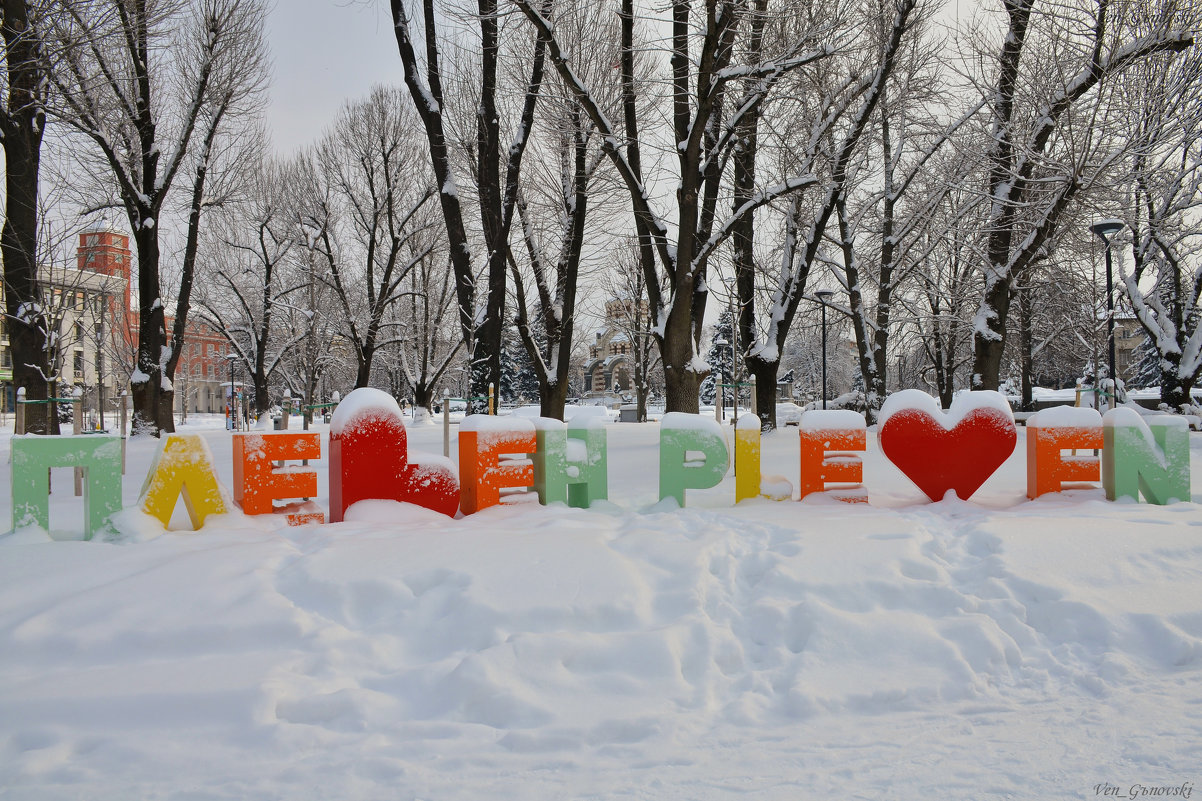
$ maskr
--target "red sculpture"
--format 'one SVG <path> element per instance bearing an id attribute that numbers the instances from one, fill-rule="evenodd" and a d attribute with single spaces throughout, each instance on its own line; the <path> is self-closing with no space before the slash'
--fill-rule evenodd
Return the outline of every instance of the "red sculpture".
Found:
<path id="1" fill-rule="evenodd" d="M 882 409 L 879 441 L 883 453 L 933 501 L 941 501 L 948 490 L 954 490 L 959 498 L 966 499 L 973 495 L 1014 451 L 1017 435 L 1012 414 L 1003 396 L 995 392 L 971 392 L 957 396 L 948 415 L 944 414 L 932 397 L 918 390 L 907 390 L 892 395 Z"/>
<path id="2" fill-rule="evenodd" d="M 331 522 L 341 522 L 348 507 L 359 500 L 380 499 L 412 503 L 454 517 L 459 506 L 459 483 L 452 466 L 435 457 L 420 464 L 409 463 L 406 431 L 399 408 L 392 397 L 376 389 L 361 388 L 353 391 L 340 404 L 331 423 L 329 474 Z"/>

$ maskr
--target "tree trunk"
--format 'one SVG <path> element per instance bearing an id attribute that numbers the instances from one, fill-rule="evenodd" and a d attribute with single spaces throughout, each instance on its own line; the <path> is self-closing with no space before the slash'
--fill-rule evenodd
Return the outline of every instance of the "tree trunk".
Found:
<path id="1" fill-rule="evenodd" d="M 355 388 L 361 388 L 369 386 L 370 378 L 374 356 L 374 349 L 365 349 L 361 351 L 358 361 Z"/>
<path id="2" fill-rule="evenodd" d="M 1020 373 L 1021 389 L 1020 410 L 1028 412 L 1034 411 L 1032 380 L 1033 364 L 1033 339 L 1032 304 L 1030 295 L 1031 287 L 1026 285 L 1018 291 L 1020 326 Z"/>
<path id="3" fill-rule="evenodd" d="M 133 415 L 131 430 L 134 435 L 148 434 L 157 437 L 163 432 L 174 432 L 173 410 L 170 404 L 174 393 L 164 390 L 161 357 L 166 340 L 164 307 L 161 301 L 159 279 L 159 244 L 155 226 L 134 225 L 135 243 L 138 255 L 139 323 L 137 370 L 141 372 L 140 380 L 131 380 Z M 147 210 L 130 216 L 139 222 L 153 217 Z"/>
<path id="4" fill-rule="evenodd" d="M 666 411 L 697 414 L 699 410 L 699 387 L 705 376 L 694 371 L 693 358 L 692 320 L 690 312 L 691 288 L 690 284 L 684 293 L 679 289 L 666 323 L 664 335 L 660 343 L 665 379 L 665 393 Z"/>
<path id="5" fill-rule="evenodd" d="M 756 399 L 756 407 L 755 411 L 761 422 L 761 430 L 766 431 L 775 429 L 777 425 L 776 416 L 776 409 L 778 385 L 778 374 L 780 364 L 778 360 L 768 361 L 752 358 L 745 363 L 755 379 Z"/>
<path id="6" fill-rule="evenodd" d="M 419 381 L 413 386 L 414 394 L 414 405 L 425 408 L 432 415 L 433 413 L 433 403 L 435 396 L 435 389 L 434 385 Z"/>
<path id="7" fill-rule="evenodd" d="M 268 411 L 270 407 L 270 390 L 267 376 L 261 366 L 255 373 L 253 380 L 255 392 L 254 406 L 253 406 L 256 417 L 260 417 Z"/>
<path id="8" fill-rule="evenodd" d="M 569 390 L 569 386 L 567 380 L 559 380 L 554 383 L 546 383 L 540 382 L 539 386 L 540 406 L 540 416 L 564 420 L 564 411 Z"/>
<path id="9" fill-rule="evenodd" d="M 933 340 L 933 359 L 935 372 L 936 386 L 942 409 L 950 408 L 954 392 L 954 377 L 951 365 L 954 355 L 949 348 L 945 348 L 943 338 L 937 324 Z"/>
<path id="10" fill-rule="evenodd" d="M 971 390 L 998 390 L 1000 383 L 1000 374 L 1006 336 L 1005 321 L 1007 317 L 1011 298 L 1010 279 L 990 281 L 987 285 L 981 308 L 988 309 L 993 316 L 987 321 L 987 327 L 980 324 L 974 332 L 974 355 L 971 380 Z"/>
<path id="11" fill-rule="evenodd" d="M 1194 383 L 1194 379 L 1182 375 L 1180 371 L 1180 362 L 1181 356 L 1180 351 L 1161 355 L 1160 397 L 1161 403 L 1177 413 L 1189 413 L 1188 407 L 1192 405 L 1191 391 Z"/>

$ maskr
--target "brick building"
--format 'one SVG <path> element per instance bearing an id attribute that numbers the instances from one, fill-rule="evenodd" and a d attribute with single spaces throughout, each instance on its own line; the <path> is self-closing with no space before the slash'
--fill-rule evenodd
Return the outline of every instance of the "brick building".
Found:
<path id="1" fill-rule="evenodd" d="M 53 265 L 43 269 L 42 277 L 46 311 L 51 326 L 57 333 L 57 346 L 52 356 L 52 369 L 58 377 L 60 393 L 82 389 L 84 396 L 84 413 L 98 425 L 100 408 L 106 416 L 115 413 L 117 397 L 128 388 L 128 381 L 134 365 L 137 343 L 137 317 L 131 278 L 133 260 L 128 235 L 103 227 L 80 233 L 75 266 Z M 176 412 L 223 412 L 225 407 L 222 380 L 227 371 L 225 356 L 228 349 L 224 339 L 204 323 L 190 321 L 176 375 Z M 16 390 L 12 383 L 12 356 L 6 332 L 0 325 L 0 409 L 12 410 Z"/>

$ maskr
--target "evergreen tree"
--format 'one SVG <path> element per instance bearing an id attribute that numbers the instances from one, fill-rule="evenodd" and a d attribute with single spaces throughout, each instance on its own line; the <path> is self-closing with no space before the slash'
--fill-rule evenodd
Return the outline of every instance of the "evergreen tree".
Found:
<path id="1" fill-rule="evenodd" d="M 712 329 L 710 340 L 711 344 L 706 356 L 706 361 L 711 371 L 709 376 L 700 385 L 700 399 L 702 404 L 711 405 L 716 402 L 717 392 L 717 383 L 731 383 L 734 376 L 733 347 L 733 324 L 731 310 L 725 309 Z"/>
<path id="2" fill-rule="evenodd" d="M 497 394 L 500 403 L 526 403 L 537 402 L 539 397 L 539 385 L 536 369 L 514 326 L 507 326 L 506 333 L 501 345 L 501 361 L 500 384 Z M 536 325 L 531 328 L 536 342 L 542 346 L 544 338 L 542 334 L 541 326 Z"/>
<path id="3" fill-rule="evenodd" d="M 1130 386 L 1137 388 L 1145 388 L 1160 385 L 1161 365 L 1161 360 L 1159 352 L 1151 338 L 1147 335 L 1134 351 L 1130 371 Z"/>

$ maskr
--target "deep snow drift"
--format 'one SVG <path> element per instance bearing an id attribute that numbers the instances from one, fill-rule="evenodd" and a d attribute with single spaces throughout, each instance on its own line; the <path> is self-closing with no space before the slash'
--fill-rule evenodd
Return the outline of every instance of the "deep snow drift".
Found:
<path id="1" fill-rule="evenodd" d="M 689 508 L 669 512 L 657 503 L 657 426 L 609 425 L 610 503 L 588 511 L 523 505 L 490 509 L 459 521 L 387 501 L 358 504 L 343 524 L 292 528 L 235 513 L 212 519 L 202 531 L 162 533 L 134 510 L 121 513 L 121 542 L 52 541 L 36 529 L 0 536 L 0 797 L 16 799 L 547 799 L 592 798 L 690 799 L 1092 798 L 1202 782 L 1202 435 L 1192 435 L 1195 501 L 1164 507 L 1106 502 L 1098 489 L 1025 501 L 1022 429 L 1017 451 L 972 500 L 931 503 L 881 456 L 871 432 L 864 474 L 872 505 L 753 501 L 733 507 L 733 480 L 689 496 Z M 790 428 L 764 437 L 764 472 L 797 480 L 797 432 Z M 51 526 L 63 538 L 82 517 L 66 471 L 56 471 Z M 133 505 L 157 442 L 132 444 L 124 498 Z M 225 482 L 230 482 L 230 437 L 221 429 L 204 430 Z M 411 428 L 410 447 L 441 454 L 441 426 Z M 1 443 L 0 484 L 8 484 L 7 437 Z M 0 513 L 7 527 L 10 500 L 5 488 Z M 323 461 L 320 503 L 328 503 Z"/>

